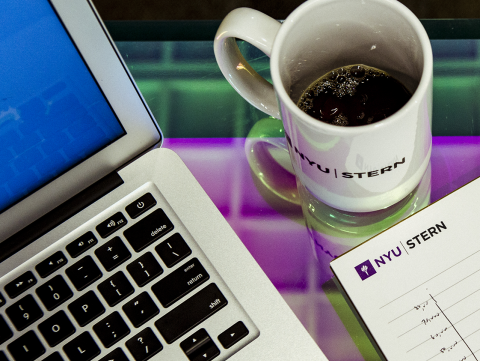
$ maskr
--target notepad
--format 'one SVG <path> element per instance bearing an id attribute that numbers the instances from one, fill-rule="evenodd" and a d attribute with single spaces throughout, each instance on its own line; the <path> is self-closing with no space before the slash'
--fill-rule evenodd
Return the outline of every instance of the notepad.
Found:
<path id="1" fill-rule="evenodd" d="M 443 361 L 480 360 L 480 179 L 477 179 L 350 251 L 331 262 L 336 282 L 377 348 L 380 356 L 387 360 Z"/>

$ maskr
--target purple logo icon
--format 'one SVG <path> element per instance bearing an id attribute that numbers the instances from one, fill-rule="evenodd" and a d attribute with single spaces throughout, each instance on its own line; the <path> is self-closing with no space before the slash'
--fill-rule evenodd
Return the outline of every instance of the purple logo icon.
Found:
<path id="1" fill-rule="evenodd" d="M 376 271 L 369 260 L 368 260 L 364 262 L 355 267 L 355 269 L 360 277 L 362 281 L 368 278 L 376 273 Z"/>

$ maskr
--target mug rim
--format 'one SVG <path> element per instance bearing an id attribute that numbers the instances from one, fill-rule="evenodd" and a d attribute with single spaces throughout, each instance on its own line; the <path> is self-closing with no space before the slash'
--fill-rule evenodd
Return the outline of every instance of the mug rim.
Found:
<path id="1" fill-rule="evenodd" d="M 338 4 L 341 0 L 308 0 L 295 9 L 285 20 L 281 26 L 275 38 L 272 50 L 270 65 L 272 80 L 275 90 L 282 103 L 286 104 L 290 112 L 302 122 L 314 130 L 321 130 L 328 134 L 337 135 L 351 135 L 360 134 L 388 126 L 392 123 L 400 121 L 409 110 L 409 104 L 421 102 L 426 92 L 433 77 L 433 55 L 430 40 L 423 26 L 418 18 L 404 5 L 396 0 L 365 0 L 373 3 L 381 3 L 399 12 L 407 22 L 411 25 L 419 39 L 419 42 L 422 49 L 423 59 L 423 68 L 419 83 L 411 98 L 407 102 L 404 106 L 395 113 L 384 119 L 371 124 L 358 126 L 338 126 L 320 121 L 310 116 L 298 108 L 286 91 L 280 76 L 280 49 L 294 23 L 313 7 L 317 7 L 319 3 L 327 4 L 332 3 Z"/>

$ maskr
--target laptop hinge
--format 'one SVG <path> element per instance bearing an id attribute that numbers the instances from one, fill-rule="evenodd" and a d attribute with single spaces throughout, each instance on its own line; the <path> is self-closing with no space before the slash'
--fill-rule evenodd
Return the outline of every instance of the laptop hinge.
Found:
<path id="1" fill-rule="evenodd" d="M 0 263 L 17 252 L 30 244 L 76 214 L 119 186 L 124 183 L 122 179 L 117 172 L 112 172 L 63 203 L 51 211 L 30 224 L 4 241 L 0 243 Z"/>

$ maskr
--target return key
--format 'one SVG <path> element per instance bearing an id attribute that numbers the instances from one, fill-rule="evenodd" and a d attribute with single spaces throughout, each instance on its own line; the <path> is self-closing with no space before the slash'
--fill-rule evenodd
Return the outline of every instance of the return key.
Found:
<path id="1" fill-rule="evenodd" d="M 184 264 L 157 283 L 152 286 L 152 290 L 155 294 L 163 306 L 164 307 L 168 307 L 176 301 L 209 279 L 209 275 L 196 257 Z"/>

